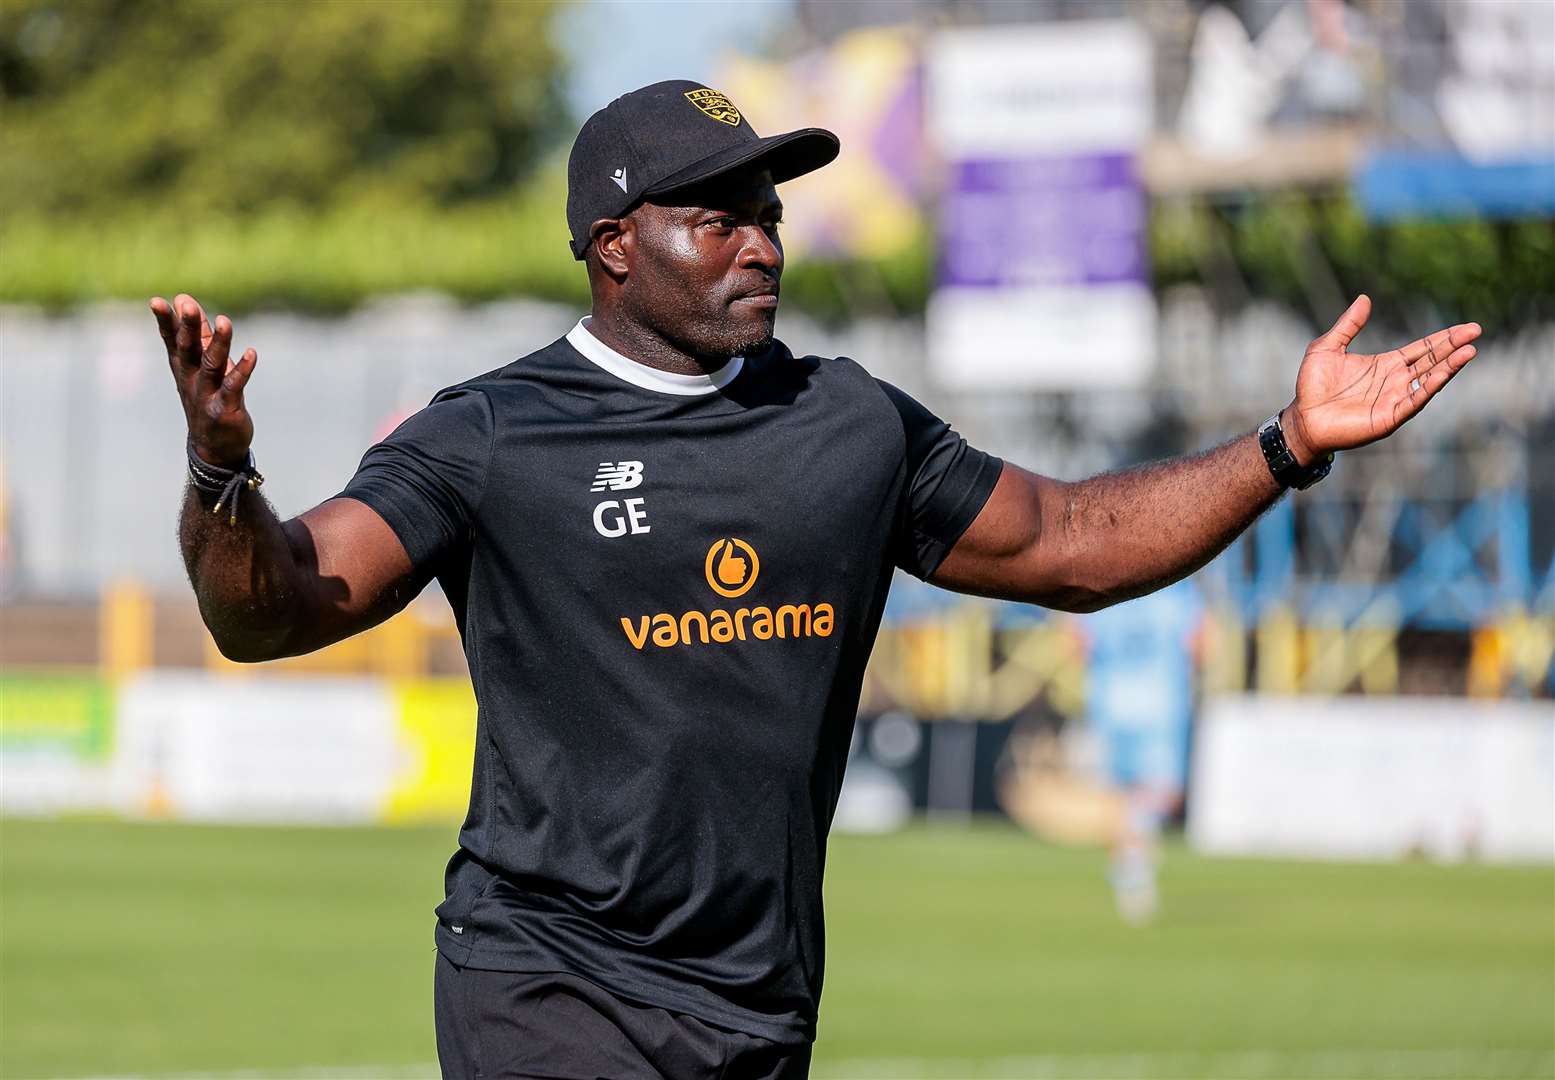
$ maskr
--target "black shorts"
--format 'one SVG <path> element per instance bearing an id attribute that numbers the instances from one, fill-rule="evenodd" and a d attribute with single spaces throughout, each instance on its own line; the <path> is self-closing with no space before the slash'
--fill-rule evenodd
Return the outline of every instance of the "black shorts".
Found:
<path id="1" fill-rule="evenodd" d="M 439 1061 L 444 1078 L 503 1080 L 801 1080 L 809 1074 L 811 1044 L 789 1045 L 722 1029 L 689 1016 L 621 999 L 583 978 L 563 973 L 534 974 L 460 968 L 438 953 L 435 982 L 435 1025 Z"/>

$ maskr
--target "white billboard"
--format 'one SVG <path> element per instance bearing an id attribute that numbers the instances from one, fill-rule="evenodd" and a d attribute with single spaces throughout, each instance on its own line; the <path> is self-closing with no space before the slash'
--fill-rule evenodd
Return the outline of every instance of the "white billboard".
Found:
<path id="1" fill-rule="evenodd" d="M 1388 859 L 1419 855 L 1446 861 L 1475 858 L 1493 861 L 1548 860 L 1555 858 L 1555 704 L 1459 698 L 1225 696 L 1207 701 L 1195 741 L 1188 837 L 1197 850 L 1219 854 Z"/>
<path id="2" fill-rule="evenodd" d="M 113 792 L 116 809 L 129 816 L 165 816 L 194 821 L 352 823 L 378 820 L 401 765 L 389 685 L 381 680 L 354 678 L 248 676 L 218 679 L 201 672 L 151 672 L 129 681 L 120 689 Z"/>
<path id="3" fill-rule="evenodd" d="M 943 386 L 969 390 L 1063 390 L 1138 386 L 1148 378 L 1154 363 L 1155 314 L 1147 256 L 1148 204 L 1135 159 L 1152 126 L 1152 49 L 1146 31 L 1129 19 L 942 31 L 929 43 L 925 115 L 929 137 L 946 168 L 940 204 L 938 282 L 927 311 L 930 372 Z"/>

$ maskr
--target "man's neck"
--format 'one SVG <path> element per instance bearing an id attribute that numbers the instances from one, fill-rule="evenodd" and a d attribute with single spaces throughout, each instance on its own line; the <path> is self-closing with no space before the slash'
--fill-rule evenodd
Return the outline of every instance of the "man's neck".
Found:
<path id="1" fill-rule="evenodd" d="M 651 368 L 682 375 L 708 375 L 716 372 L 729 363 L 729 356 L 701 357 L 683 351 L 649 328 L 615 317 L 613 313 L 595 311 L 587 325 L 587 331 L 621 355 Z"/>

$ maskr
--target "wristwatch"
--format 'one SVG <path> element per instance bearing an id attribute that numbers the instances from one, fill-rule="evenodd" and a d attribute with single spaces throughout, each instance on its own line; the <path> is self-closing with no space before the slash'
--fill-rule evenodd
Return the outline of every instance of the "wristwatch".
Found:
<path id="1" fill-rule="evenodd" d="M 1258 430 L 1258 437 L 1261 450 L 1274 479 L 1284 488 L 1306 489 L 1327 476 L 1331 469 L 1334 457 L 1332 452 L 1322 455 L 1307 466 L 1301 466 L 1289 449 L 1280 425 L 1280 420 L 1278 412 L 1262 424 Z"/>

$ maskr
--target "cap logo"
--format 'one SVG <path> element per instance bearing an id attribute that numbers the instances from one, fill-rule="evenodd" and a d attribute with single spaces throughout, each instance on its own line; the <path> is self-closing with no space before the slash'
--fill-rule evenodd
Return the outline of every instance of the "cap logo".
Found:
<path id="1" fill-rule="evenodd" d="M 684 96 L 703 113 L 712 119 L 731 126 L 739 126 L 742 116 L 729 99 L 721 92 L 704 87 L 685 92 Z"/>
<path id="2" fill-rule="evenodd" d="M 624 193 L 628 191 L 628 186 L 624 167 L 615 170 L 610 177 Z"/>

